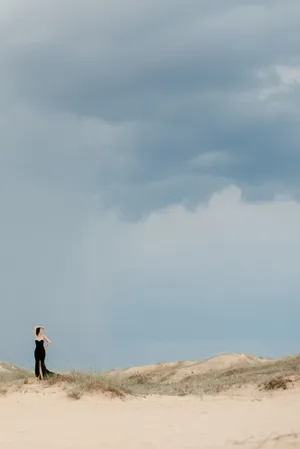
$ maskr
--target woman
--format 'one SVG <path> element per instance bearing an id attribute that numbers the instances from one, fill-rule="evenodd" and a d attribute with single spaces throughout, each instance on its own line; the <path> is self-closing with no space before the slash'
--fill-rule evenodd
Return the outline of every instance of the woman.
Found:
<path id="1" fill-rule="evenodd" d="M 34 335 L 36 347 L 34 352 L 35 362 L 35 374 L 37 378 L 42 380 L 46 377 L 55 374 L 46 369 L 45 363 L 46 349 L 51 342 L 43 333 L 44 327 L 40 326 L 36 326 L 34 329 Z M 44 348 L 44 340 L 47 344 Z"/>

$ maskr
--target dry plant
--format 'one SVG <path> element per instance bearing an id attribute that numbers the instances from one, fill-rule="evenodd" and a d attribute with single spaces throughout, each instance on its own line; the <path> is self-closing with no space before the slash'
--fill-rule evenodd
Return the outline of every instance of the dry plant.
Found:
<path id="1" fill-rule="evenodd" d="M 287 377 L 280 376 L 278 376 L 268 380 L 262 384 L 261 389 L 268 391 L 283 389 L 284 390 L 288 389 L 289 385 L 292 384 L 292 379 L 291 379 Z"/>
<path id="2" fill-rule="evenodd" d="M 68 397 L 78 399 L 88 393 L 101 393 L 109 396 L 113 398 L 118 398 L 122 399 L 133 393 L 124 385 L 122 385 L 115 380 L 100 373 L 93 373 L 77 372 L 75 371 L 70 373 L 53 375 L 38 383 L 44 387 L 47 387 L 56 385 L 66 389 Z M 9 391 L 15 391 L 21 389 L 34 381 L 35 377 L 33 372 L 28 371 L 15 367 L 8 368 L 8 364 L 0 364 L 2 371 L 0 371 L 0 395 L 4 395 Z"/>
<path id="3" fill-rule="evenodd" d="M 8 390 L 7 388 L 3 387 L 1 387 L 0 390 L 0 395 L 3 396 L 7 394 Z"/>
<path id="4" fill-rule="evenodd" d="M 8 366 L 13 366 L 3 363 L 1 363 L 1 367 L 4 371 L 0 371 L 0 388 L 6 390 L 6 392 L 8 388 L 12 386 L 17 386 L 22 385 L 28 382 L 30 378 L 33 378 L 33 373 L 29 371 L 27 371 L 17 367 L 14 367 L 9 369 Z"/>
<path id="5" fill-rule="evenodd" d="M 101 393 L 109 396 L 115 398 L 125 399 L 125 397 L 132 394 L 130 389 L 114 380 L 100 373 L 90 373 L 73 371 L 72 373 L 55 375 L 48 378 L 45 382 L 51 386 L 56 385 L 65 387 L 67 390 L 68 397 L 75 399 L 80 399 L 84 394 Z"/>

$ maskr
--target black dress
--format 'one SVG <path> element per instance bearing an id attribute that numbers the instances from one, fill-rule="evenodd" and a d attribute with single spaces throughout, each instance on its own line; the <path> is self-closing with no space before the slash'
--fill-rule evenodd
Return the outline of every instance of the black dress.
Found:
<path id="1" fill-rule="evenodd" d="M 44 378 L 55 374 L 53 373 L 46 368 L 45 363 L 46 352 L 44 346 L 44 340 L 35 340 L 36 347 L 34 352 L 35 362 L 35 374 L 37 378 L 41 378 L 40 373 L 40 367 L 41 365 L 42 373 Z"/>

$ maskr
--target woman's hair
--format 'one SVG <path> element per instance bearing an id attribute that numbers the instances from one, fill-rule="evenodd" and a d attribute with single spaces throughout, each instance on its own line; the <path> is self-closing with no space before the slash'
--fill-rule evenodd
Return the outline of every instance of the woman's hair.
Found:
<path id="1" fill-rule="evenodd" d="M 37 327 L 36 330 L 36 335 L 38 336 L 41 330 L 41 327 Z"/>

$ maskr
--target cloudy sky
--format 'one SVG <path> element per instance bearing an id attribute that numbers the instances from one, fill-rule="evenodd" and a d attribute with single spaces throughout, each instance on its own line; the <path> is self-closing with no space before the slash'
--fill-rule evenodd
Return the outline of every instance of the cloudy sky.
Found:
<path id="1" fill-rule="evenodd" d="M 3 0 L 0 8 L 0 117 L 1 293 L 0 359 L 31 367 L 33 346 L 32 325 L 43 323 L 53 343 L 48 353 L 49 369 L 106 368 L 203 357 L 222 352 L 245 352 L 273 356 L 298 352 L 300 336 L 300 97 L 300 0 L 151 0 L 84 0 Z"/>

